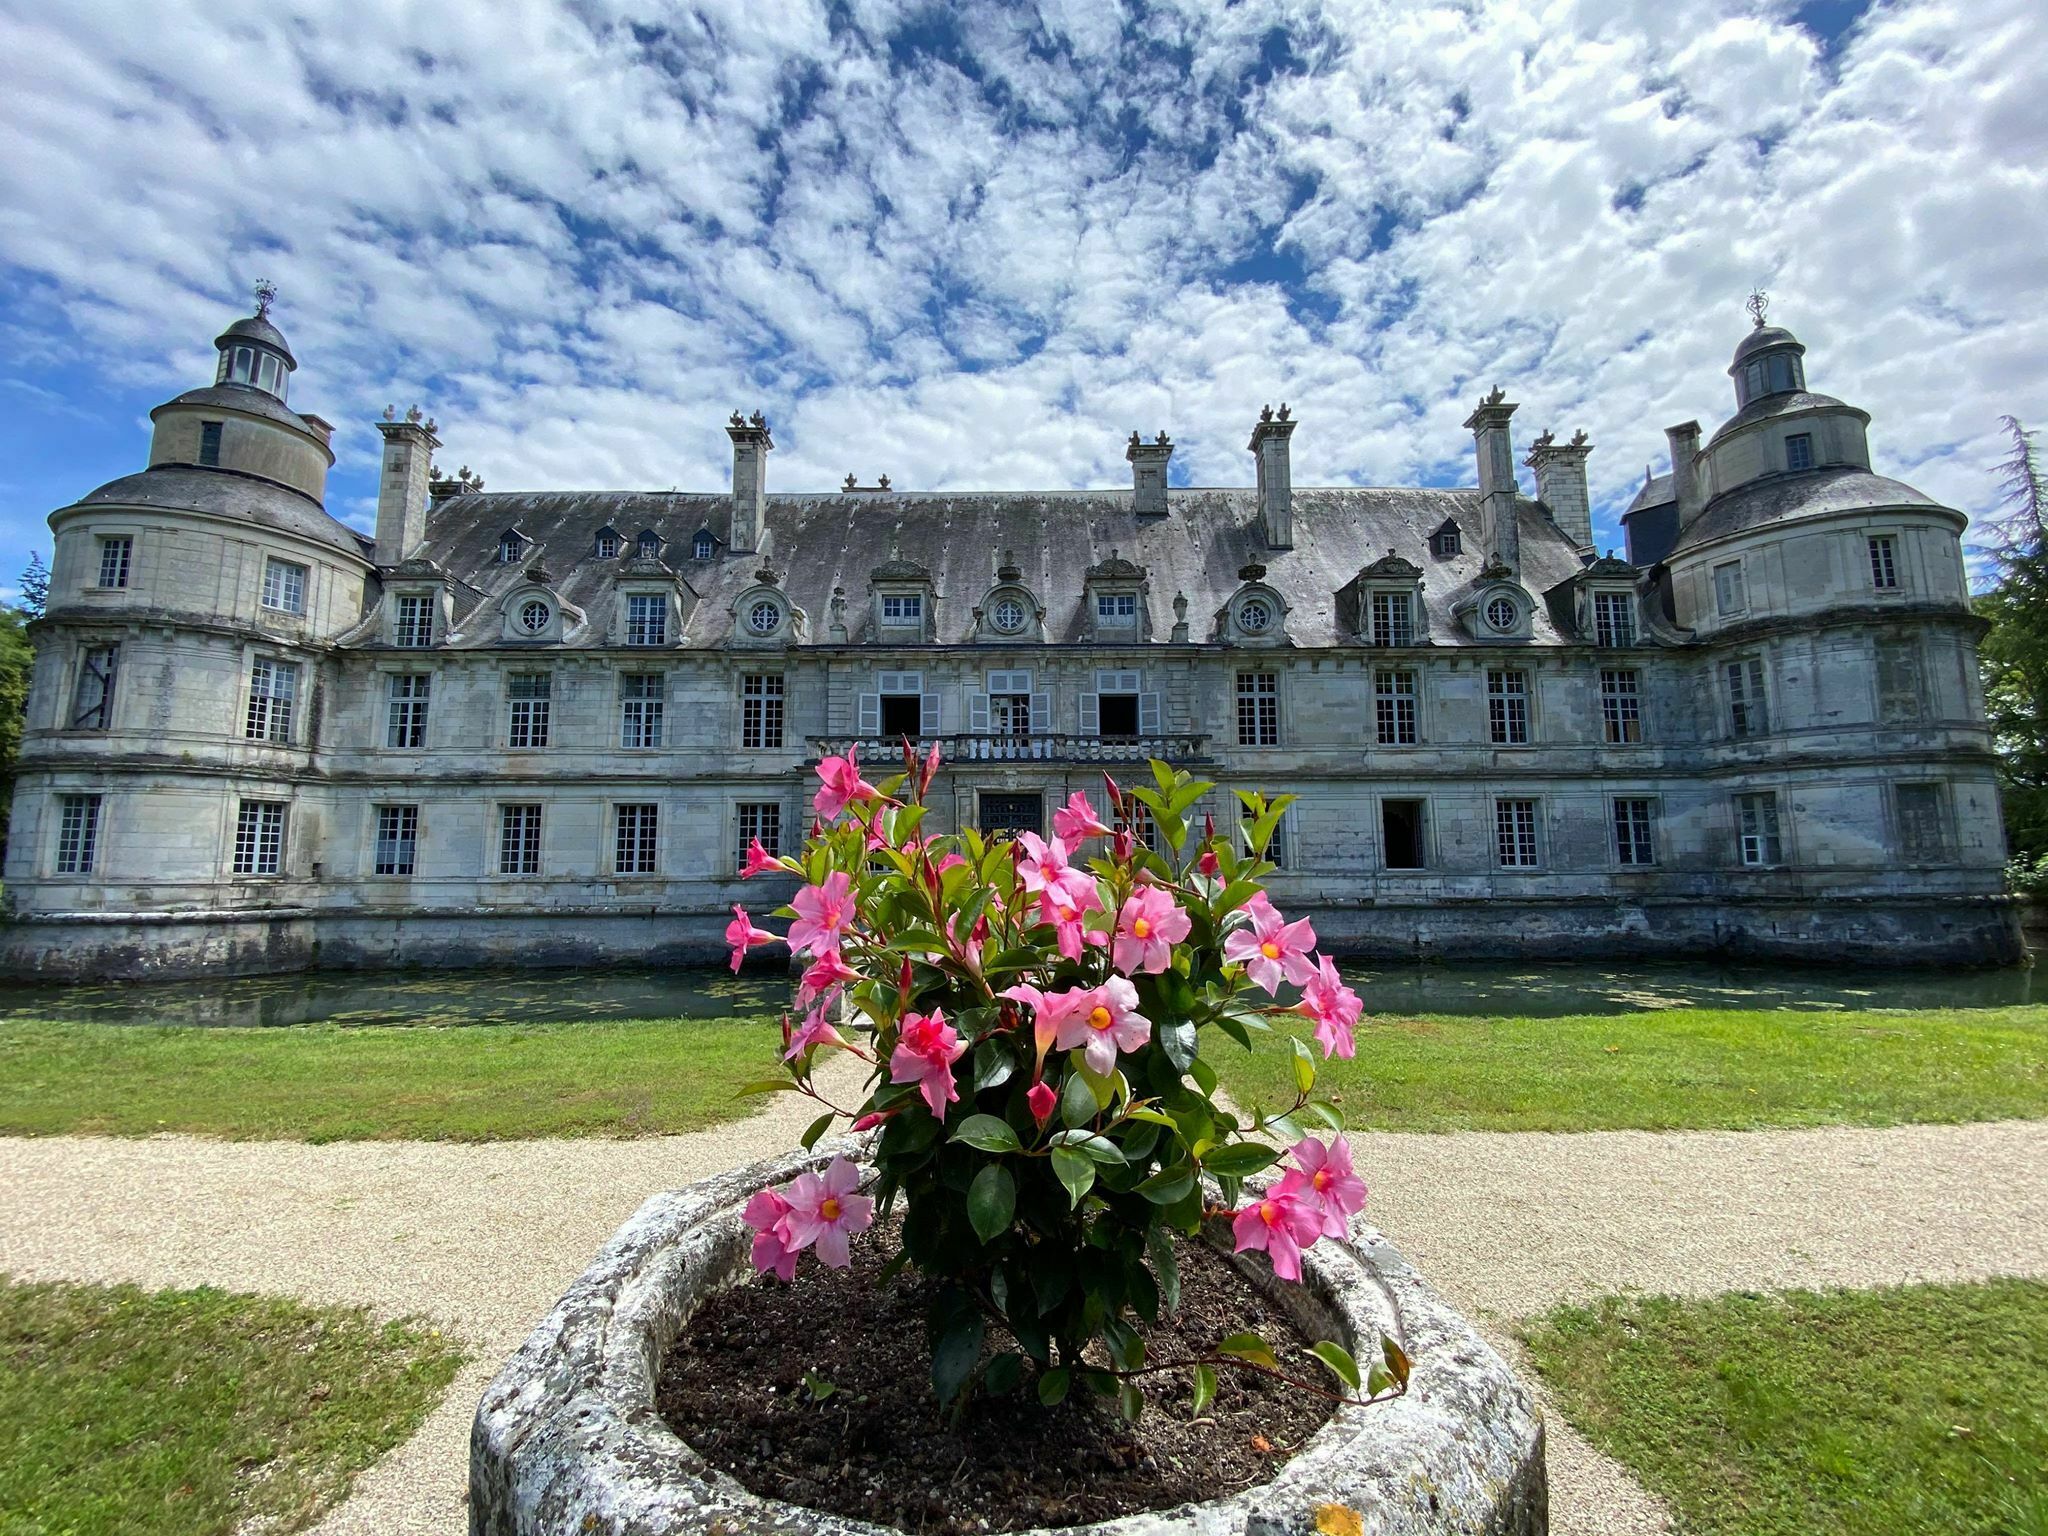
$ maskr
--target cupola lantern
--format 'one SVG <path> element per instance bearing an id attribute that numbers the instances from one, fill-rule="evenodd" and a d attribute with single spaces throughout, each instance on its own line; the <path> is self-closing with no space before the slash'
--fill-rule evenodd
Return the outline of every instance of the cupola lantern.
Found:
<path id="1" fill-rule="evenodd" d="M 297 366 L 283 335 L 268 317 L 268 310 L 277 295 L 274 286 L 264 281 L 255 287 L 256 309 L 252 316 L 235 321 L 215 340 L 219 355 L 215 385 L 248 387 L 270 395 L 281 402 L 287 399 L 289 376 Z"/>

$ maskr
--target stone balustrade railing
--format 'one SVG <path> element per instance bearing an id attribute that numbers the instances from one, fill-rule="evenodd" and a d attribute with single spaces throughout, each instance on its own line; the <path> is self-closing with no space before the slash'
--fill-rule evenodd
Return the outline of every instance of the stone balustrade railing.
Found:
<path id="1" fill-rule="evenodd" d="M 942 762 L 1035 763 L 1141 763 L 1154 758 L 1171 763 L 1200 760 L 1206 736 L 1185 734 L 1155 734 L 1136 737 L 1107 737 L 1057 733 L 1028 734 L 961 734 L 911 738 L 922 754 L 936 741 L 940 744 Z M 880 765 L 901 757 L 901 737 L 862 737 L 807 738 L 812 758 L 844 754 L 849 747 L 857 747 L 862 763 Z"/>

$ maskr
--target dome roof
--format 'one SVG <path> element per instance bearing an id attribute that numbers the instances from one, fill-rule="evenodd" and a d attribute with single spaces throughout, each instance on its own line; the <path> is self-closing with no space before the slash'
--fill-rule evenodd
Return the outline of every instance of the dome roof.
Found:
<path id="1" fill-rule="evenodd" d="M 214 385 L 189 390 L 153 409 L 150 416 L 179 407 L 232 410 L 264 418 L 305 433 L 312 431 L 303 417 L 265 391 L 237 385 Z"/>
<path id="2" fill-rule="evenodd" d="M 274 482 L 224 469 L 162 465 L 112 481 L 88 493 L 63 511 L 108 507 L 194 511 L 241 520 L 256 526 L 310 540 L 362 560 L 366 558 L 366 540 L 329 515 L 310 497 Z"/>
<path id="3" fill-rule="evenodd" d="M 238 340 L 254 342 L 269 347 L 282 355 L 289 367 L 295 370 L 296 362 L 281 332 L 260 312 L 233 322 L 215 341 L 216 348 L 222 348 Z"/>
<path id="4" fill-rule="evenodd" d="M 1838 466 L 1810 472 L 1770 475 L 1746 483 L 1714 498 L 1682 528 L 1673 552 L 1677 554 L 1723 538 L 1765 527 L 1850 512 L 1873 510 L 1908 510 L 1944 513 L 1962 523 L 1962 514 L 1943 506 L 1912 487 L 1854 466 Z"/>
<path id="5" fill-rule="evenodd" d="M 1803 354 L 1804 347 L 1789 330 L 1779 326 L 1761 325 L 1752 329 L 1743 339 L 1736 349 L 1729 370 L 1731 374 L 1737 371 L 1753 356 L 1768 349 L 1789 345 Z"/>

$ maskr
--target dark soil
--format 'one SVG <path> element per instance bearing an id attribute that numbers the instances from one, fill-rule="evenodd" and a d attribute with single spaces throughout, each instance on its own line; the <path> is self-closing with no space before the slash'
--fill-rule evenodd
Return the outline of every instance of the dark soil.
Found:
<path id="1" fill-rule="evenodd" d="M 1136 1426 L 1121 1419 L 1113 1400 L 1079 1386 L 1055 1408 L 1040 1407 L 1033 1370 L 1005 1397 L 976 1396 L 956 1426 L 945 1421 L 932 1394 L 925 1326 L 926 1287 L 912 1275 L 878 1283 L 878 1273 L 895 1248 L 894 1235 L 879 1229 L 854 1242 L 852 1269 L 831 1272 L 807 1258 L 794 1286 L 759 1279 L 706 1300 L 664 1361 L 656 1401 L 669 1425 L 710 1462 L 759 1495 L 933 1536 L 1071 1525 L 1218 1497 L 1267 1480 L 1333 1412 L 1331 1401 L 1251 1372 L 1219 1366 L 1217 1394 L 1200 1419 L 1191 1419 L 1191 1372 L 1173 1371 L 1143 1377 L 1148 1403 Z M 1323 1368 L 1303 1352 L 1307 1340 L 1222 1257 L 1201 1242 L 1180 1244 L 1181 1299 L 1178 1312 L 1144 1328 L 1148 1363 L 1206 1354 L 1230 1334 L 1253 1329 L 1272 1342 L 1289 1372 L 1316 1381 Z M 807 1370 L 837 1388 L 821 1403 L 802 1382 Z M 1010 1344 L 991 1329 L 991 1350 Z"/>

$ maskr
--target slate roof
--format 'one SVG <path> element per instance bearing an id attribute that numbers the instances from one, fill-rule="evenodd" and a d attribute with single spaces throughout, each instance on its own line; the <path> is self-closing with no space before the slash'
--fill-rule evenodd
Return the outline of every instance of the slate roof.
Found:
<path id="1" fill-rule="evenodd" d="M 1857 510 L 1895 508 L 1949 510 L 1910 486 L 1852 466 L 1845 466 L 1767 476 L 1744 484 L 1712 500 L 1681 529 L 1673 553 L 1764 525 Z"/>
<path id="2" fill-rule="evenodd" d="M 1673 503 L 1676 499 L 1673 484 L 1673 475 L 1668 472 L 1648 479 L 1622 515 L 1624 517 L 1641 510 Z"/>
<path id="3" fill-rule="evenodd" d="M 150 411 L 152 419 L 163 411 L 177 407 L 209 407 L 227 409 L 262 417 L 302 431 L 310 431 L 305 418 L 265 391 L 242 385 L 216 385 L 187 391 Z"/>
<path id="4" fill-rule="evenodd" d="M 806 615 L 808 643 L 830 643 L 830 595 L 844 586 L 849 643 L 868 639 L 871 571 L 892 560 L 914 561 L 931 571 L 937 643 L 959 644 L 973 637 L 973 615 L 1009 551 L 1031 593 L 1046 607 L 1047 640 L 1070 644 L 1086 639 L 1085 573 L 1115 553 L 1145 568 L 1151 638 L 1163 642 L 1173 630 L 1175 593 L 1186 594 L 1191 640 L 1211 640 L 1217 614 L 1243 585 L 1240 568 L 1259 563 L 1288 608 L 1287 639 L 1305 647 L 1355 643 L 1338 622 L 1338 591 L 1391 549 L 1421 566 L 1430 640 L 1439 645 L 1475 644 L 1451 619 L 1451 603 L 1473 586 L 1483 564 L 1477 489 L 1342 489 L 1295 489 L 1292 549 L 1267 548 L 1252 489 L 1174 489 L 1165 518 L 1136 518 L 1129 491 L 774 495 L 768 498 L 762 551 L 691 559 L 691 541 L 727 504 L 724 495 L 630 492 L 461 494 L 433 506 L 421 554 L 459 582 L 453 645 L 500 644 L 495 604 L 537 560 L 558 598 L 592 618 L 567 644 L 601 646 L 611 586 L 625 562 L 595 558 L 594 535 L 609 524 L 624 536 L 627 556 L 639 531 L 651 527 L 666 540 L 662 558 L 698 599 L 684 625 L 683 645 L 717 647 L 733 636 L 732 605 L 771 564 L 780 590 Z M 1518 500 L 1524 587 L 1534 597 L 1582 569 L 1577 553 L 1538 503 Z M 1465 531 L 1462 553 L 1445 561 L 1431 556 L 1427 539 L 1449 517 Z M 514 526 L 537 545 L 514 563 L 498 561 L 499 535 Z M 1563 641 L 1538 600 L 1534 636 L 1538 643 Z"/>
<path id="5" fill-rule="evenodd" d="M 53 516 L 68 510 L 106 506 L 200 511 L 243 520 L 260 527 L 288 533 L 334 548 L 358 559 L 368 558 L 375 544 L 329 516 L 313 499 L 276 482 L 224 468 L 161 465 L 104 484 Z"/>
<path id="6" fill-rule="evenodd" d="M 1817 408 L 1827 408 L 1849 412 L 1868 423 L 1869 414 L 1836 398 L 1808 391 L 1782 391 L 1756 398 L 1717 428 L 1708 441 L 1710 446 L 1739 429 L 1776 416 Z"/>

